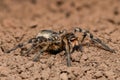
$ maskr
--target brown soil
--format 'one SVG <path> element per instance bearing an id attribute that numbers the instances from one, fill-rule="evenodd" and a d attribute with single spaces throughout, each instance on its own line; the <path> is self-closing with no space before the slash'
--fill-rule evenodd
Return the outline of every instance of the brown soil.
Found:
<path id="1" fill-rule="evenodd" d="M 0 58 L 0 80 L 120 80 L 120 25 L 120 0 L 65 0 L 1 0 L 0 3 Z M 62 52 L 56 55 L 48 54 L 47 53 L 42 56 L 41 57 L 40 61 L 36 62 L 33 62 L 32 59 L 35 54 L 30 53 L 30 56 L 21 56 L 20 53 L 20 49 L 18 49 L 14 51 L 9 54 L 5 54 L 2 50 L 3 48 L 5 49 L 9 49 L 21 42 L 23 42 L 31 38 L 37 34 L 40 30 L 45 29 L 51 29 L 57 31 L 64 29 L 70 30 L 75 29 L 73 28 L 77 26 L 81 28 L 88 30 L 96 36 L 103 40 L 103 41 L 116 51 L 116 53 L 112 53 L 104 50 L 95 46 L 93 46 L 83 45 L 83 55 L 80 59 L 79 55 L 80 56 L 79 52 L 74 52 L 74 54 L 72 54 L 72 67 L 68 67 L 66 66 L 66 62 L 64 54 L 64 52 Z M 85 42 L 83 43 L 87 43 L 89 42 Z"/>

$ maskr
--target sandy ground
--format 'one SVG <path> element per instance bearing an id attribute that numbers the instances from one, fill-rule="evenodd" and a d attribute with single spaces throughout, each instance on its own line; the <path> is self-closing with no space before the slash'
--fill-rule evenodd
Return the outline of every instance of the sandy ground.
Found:
<path id="1" fill-rule="evenodd" d="M 120 0 L 0 0 L 0 80 L 120 80 Z M 51 29 L 57 31 L 64 29 L 70 30 L 74 29 L 75 26 L 88 30 L 96 36 L 98 37 L 116 51 L 116 53 L 112 53 L 104 50 L 95 46 L 89 45 L 91 46 L 85 45 L 83 45 L 83 55 L 80 59 L 80 54 L 79 52 L 75 52 L 71 55 L 72 57 L 72 66 L 67 68 L 66 64 L 66 60 L 64 55 L 64 51 L 56 55 L 48 54 L 46 53 L 41 56 L 40 61 L 36 62 L 32 61 L 34 55 L 36 55 L 32 53 L 28 56 L 21 56 L 20 53 L 20 49 L 18 49 L 14 51 L 9 54 L 5 54 L 2 50 L 3 49 L 9 49 L 18 44 L 19 43 L 26 41 L 31 38 L 35 36 L 40 30 L 45 29 Z M 83 43 L 85 44 L 89 42 L 91 44 L 89 40 L 87 40 Z"/>

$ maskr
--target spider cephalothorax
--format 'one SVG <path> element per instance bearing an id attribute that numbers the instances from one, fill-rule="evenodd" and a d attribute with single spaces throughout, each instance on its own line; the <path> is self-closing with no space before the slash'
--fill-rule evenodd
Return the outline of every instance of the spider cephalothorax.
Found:
<path id="1" fill-rule="evenodd" d="M 87 35 L 91 40 L 92 41 L 99 44 L 106 50 L 111 51 L 109 52 L 114 52 L 114 50 L 110 48 L 105 44 L 98 38 L 94 37 L 89 31 L 84 30 L 80 28 L 75 28 L 73 32 L 68 32 L 65 30 L 57 32 L 50 30 L 41 30 L 36 37 L 32 38 L 26 42 L 25 43 L 21 43 L 16 46 L 13 48 L 7 51 L 4 52 L 9 53 L 12 51 L 18 49 L 16 48 L 21 48 L 28 44 L 29 43 L 33 44 L 32 45 L 28 50 L 21 54 L 27 54 L 33 49 L 38 49 L 39 47 L 39 50 L 37 54 L 37 56 L 36 54 L 33 60 L 36 61 L 40 58 L 38 57 L 45 52 L 56 53 L 63 51 L 65 51 L 67 62 L 67 66 L 70 66 L 71 65 L 70 61 L 71 63 L 70 54 L 72 53 L 76 50 L 77 51 L 81 51 L 82 53 L 82 46 L 81 44 L 84 40 Z M 75 33 L 78 32 L 83 33 L 83 36 L 81 40 L 80 37 L 81 36 L 76 36 Z"/>

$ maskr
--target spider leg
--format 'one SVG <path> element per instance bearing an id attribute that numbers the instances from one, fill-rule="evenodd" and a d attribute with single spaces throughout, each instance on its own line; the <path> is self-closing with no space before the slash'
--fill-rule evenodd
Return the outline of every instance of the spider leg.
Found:
<path id="1" fill-rule="evenodd" d="M 78 38 L 78 49 L 77 50 L 81 52 L 82 52 L 82 46 L 80 40 Z"/>
<path id="2" fill-rule="evenodd" d="M 35 38 L 34 42 L 31 43 L 33 43 L 31 47 L 24 53 L 21 54 L 27 54 L 27 56 L 29 52 L 33 49 L 34 49 L 40 45 L 36 45 L 41 43 L 47 40 L 42 37 L 38 37 L 36 38 Z"/>
<path id="3" fill-rule="evenodd" d="M 29 52 L 33 49 L 34 49 L 39 46 L 39 44 L 45 43 L 46 44 L 47 39 L 41 36 L 38 36 L 38 37 L 30 39 L 26 44 L 31 43 L 32 43 L 32 45 L 26 52 L 22 53 L 22 55 L 25 54 L 27 54 L 27 56 Z M 48 42 L 48 44 L 49 44 L 49 43 Z M 37 44 L 38 44 L 38 45 L 37 46 Z"/>
<path id="4" fill-rule="evenodd" d="M 36 47 L 37 45 L 36 44 L 32 44 L 32 46 L 26 51 L 21 53 L 21 55 L 27 54 L 28 55 L 30 51 Z"/>
<path id="5" fill-rule="evenodd" d="M 78 41 L 79 45 L 78 46 L 78 50 L 76 51 L 79 51 L 80 55 L 80 60 L 83 54 L 82 51 L 82 44 L 81 46 L 80 41 Z"/>
<path id="6" fill-rule="evenodd" d="M 36 38 L 32 38 L 27 42 L 18 44 L 18 45 L 9 50 L 3 52 L 7 53 L 11 53 L 10 52 L 15 50 L 19 48 L 21 48 L 29 43 L 33 43 L 33 40 L 36 40 Z"/>
<path id="7" fill-rule="evenodd" d="M 89 31 L 84 30 L 80 28 L 76 28 L 75 27 L 74 32 L 79 32 L 83 33 L 83 37 L 81 41 L 81 44 L 87 36 L 87 33 L 89 33 Z"/>
<path id="8" fill-rule="evenodd" d="M 92 41 L 97 43 L 101 44 L 104 49 L 111 52 L 115 53 L 115 51 L 109 47 L 98 38 L 91 38 Z"/>
<path id="9" fill-rule="evenodd" d="M 33 61 L 36 62 L 37 62 L 41 54 L 43 54 L 42 50 L 41 52 L 40 50 L 37 54 L 37 55 L 34 56 Z"/>
<path id="10" fill-rule="evenodd" d="M 23 43 L 21 43 L 11 49 L 3 52 L 7 53 L 11 53 L 9 52 L 16 50 L 18 48 L 22 48 L 23 47 Z"/>
<path id="11" fill-rule="evenodd" d="M 82 46 L 80 43 L 80 40 L 78 40 L 78 44 L 79 45 L 75 46 L 75 50 L 79 52 L 80 54 L 79 58 L 80 56 L 80 60 L 83 54 L 82 51 L 83 53 Z"/>
<path id="12" fill-rule="evenodd" d="M 70 50 L 68 45 L 66 45 L 66 49 L 67 61 L 67 65 L 68 67 L 71 66 L 71 62 L 70 55 Z"/>
<path id="13" fill-rule="evenodd" d="M 43 55 L 43 52 L 47 50 L 49 46 L 49 43 L 37 53 L 38 54 L 34 56 L 33 60 L 34 62 L 38 61 L 39 58 L 42 53 Z"/>
<path id="14" fill-rule="evenodd" d="M 87 35 L 93 42 L 98 43 L 106 50 L 112 52 L 116 52 L 104 43 L 98 38 L 94 37 L 93 34 L 92 34 L 88 31 L 82 30 L 81 28 L 77 28 L 73 31 L 76 32 L 82 32 L 83 33 L 83 37 L 81 41 L 82 43 L 86 37 Z"/>
<path id="15" fill-rule="evenodd" d="M 65 37 L 64 40 L 63 40 L 65 44 L 65 50 L 67 63 L 67 66 L 70 67 L 71 65 L 70 52 L 71 54 L 70 50 L 70 46 L 67 39 Z"/>
<path id="16" fill-rule="evenodd" d="M 81 41 L 81 44 L 83 42 L 87 35 L 86 32 L 83 34 L 83 37 Z"/>

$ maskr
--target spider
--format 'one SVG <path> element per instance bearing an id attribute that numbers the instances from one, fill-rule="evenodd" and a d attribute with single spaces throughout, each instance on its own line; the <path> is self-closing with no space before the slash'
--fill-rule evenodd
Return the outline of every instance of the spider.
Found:
<path id="1" fill-rule="evenodd" d="M 15 50 L 19 48 L 21 48 L 21 49 L 26 45 L 30 43 L 31 44 L 32 44 L 30 48 L 27 49 L 24 53 L 24 54 L 28 54 L 32 49 L 39 49 L 38 53 L 34 56 L 33 61 L 38 61 L 38 60 L 40 56 L 41 55 L 45 52 L 56 53 L 58 53 L 62 51 L 65 51 L 66 58 L 67 62 L 67 66 L 71 66 L 71 55 L 70 57 L 71 53 L 73 53 L 75 51 L 82 52 L 82 44 L 80 43 L 83 43 L 84 39 L 88 36 L 92 42 L 102 45 L 100 46 L 104 48 L 102 49 L 108 50 L 106 51 L 114 52 L 114 50 L 109 47 L 105 44 L 98 38 L 94 37 L 93 34 L 92 35 L 89 31 L 76 27 L 78 28 L 76 28 L 71 32 L 66 31 L 68 30 L 62 30 L 58 32 L 57 32 L 50 30 L 41 30 L 36 37 L 34 37 L 28 40 L 27 42 L 21 43 L 9 50 L 5 51 L 6 53 L 10 53 L 10 52 Z M 80 40 L 80 36 L 76 36 L 76 33 L 81 33 L 83 34 L 81 39 Z"/>

